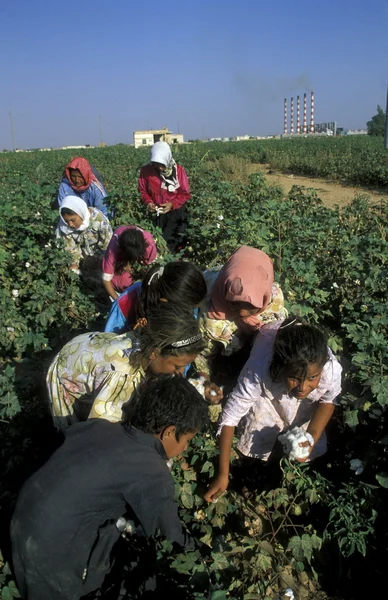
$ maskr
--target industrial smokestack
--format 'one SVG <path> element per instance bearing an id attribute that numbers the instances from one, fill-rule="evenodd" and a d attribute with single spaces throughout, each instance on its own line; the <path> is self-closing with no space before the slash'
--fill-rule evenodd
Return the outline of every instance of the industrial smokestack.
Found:
<path id="1" fill-rule="evenodd" d="M 307 95 L 308 94 L 304 93 L 303 104 L 303 133 L 306 134 L 307 132 Z"/>
<path id="2" fill-rule="evenodd" d="M 290 133 L 293 134 L 294 134 L 294 101 L 293 97 L 291 97 L 290 110 Z"/>
<path id="3" fill-rule="evenodd" d="M 310 118 L 310 133 L 314 134 L 315 130 L 314 113 L 314 92 L 311 92 L 311 106 L 310 111 L 311 109 Z"/>
<path id="4" fill-rule="evenodd" d="M 297 96 L 297 116 L 296 133 L 299 134 L 300 134 L 300 98 L 301 97 Z"/>
<path id="5" fill-rule="evenodd" d="M 287 100 L 285 97 L 284 102 L 284 132 L 285 136 L 288 132 L 287 119 Z"/>

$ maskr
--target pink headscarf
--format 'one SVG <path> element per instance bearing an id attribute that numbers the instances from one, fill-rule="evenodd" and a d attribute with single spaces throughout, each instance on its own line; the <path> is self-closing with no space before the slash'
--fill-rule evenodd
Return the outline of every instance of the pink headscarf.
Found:
<path id="1" fill-rule="evenodd" d="M 272 260 L 263 251 L 247 246 L 242 246 L 231 256 L 219 273 L 211 291 L 210 300 L 210 307 L 208 313 L 209 318 L 234 321 L 243 331 L 252 333 L 260 327 L 262 323 L 257 320 L 257 316 L 251 316 L 246 318 L 236 317 L 232 313 L 228 302 L 247 302 L 263 312 L 270 302 L 274 280 L 274 272 Z"/>

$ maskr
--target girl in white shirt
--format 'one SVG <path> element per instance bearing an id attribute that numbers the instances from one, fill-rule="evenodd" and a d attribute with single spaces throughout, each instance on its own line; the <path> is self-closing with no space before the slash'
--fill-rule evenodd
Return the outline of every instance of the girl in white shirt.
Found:
<path id="1" fill-rule="evenodd" d="M 239 424 L 239 441 L 237 445 L 240 452 L 247 456 L 267 460 L 280 433 L 299 426 L 313 437 L 313 445 L 309 446 L 309 454 L 304 458 L 296 459 L 301 463 L 326 453 L 326 437 L 324 430 L 334 411 L 335 400 L 341 391 L 341 366 L 327 345 L 327 336 L 319 327 L 309 324 L 298 318 L 290 317 L 288 319 L 263 326 L 257 336 L 249 359 L 242 371 L 235 388 L 228 398 L 222 413 L 219 427 L 220 447 L 219 474 L 209 487 L 204 499 L 212 502 L 227 489 L 229 478 L 230 454 L 235 428 Z"/>

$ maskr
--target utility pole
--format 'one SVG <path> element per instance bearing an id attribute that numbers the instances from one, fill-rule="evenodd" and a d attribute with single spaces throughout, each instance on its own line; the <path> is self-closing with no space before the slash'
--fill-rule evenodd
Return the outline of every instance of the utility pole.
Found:
<path id="1" fill-rule="evenodd" d="M 12 117 L 12 113 L 11 111 L 9 112 L 11 131 L 12 140 L 13 148 L 14 153 L 16 150 L 15 139 L 13 121 Z"/>
<path id="2" fill-rule="evenodd" d="M 388 149 L 388 85 L 387 88 L 387 99 L 386 108 L 385 127 L 385 131 L 384 146 L 387 151 Z"/>
<path id="3" fill-rule="evenodd" d="M 101 147 L 103 142 L 102 135 L 102 128 L 101 117 L 99 114 L 99 123 L 100 139 L 100 145 Z"/>

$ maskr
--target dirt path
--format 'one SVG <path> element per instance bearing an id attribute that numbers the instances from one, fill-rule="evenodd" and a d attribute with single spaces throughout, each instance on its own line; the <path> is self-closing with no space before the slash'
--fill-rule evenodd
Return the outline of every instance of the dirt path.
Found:
<path id="1" fill-rule="evenodd" d="M 273 170 L 269 165 L 252 164 L 250 167 L 251 172 L 263 171 L 270 184 L 282 186 L 285 192 L 288 193 L 293 185 L 298 185 L 316 189 L 318 195 L 327 207 L 331 207 L 337 204 L 340 206 L 348 205 L 354 198 L 355 194 L 361 193 L 370 195 L 371 199 L 377 202 L 383 197 L 388 198 L 388 190 L 381 190 L 373 189 L 357 186 L 352 186 L 324 179 L 304 177 L 299 175 L 284 174 Z"/>

